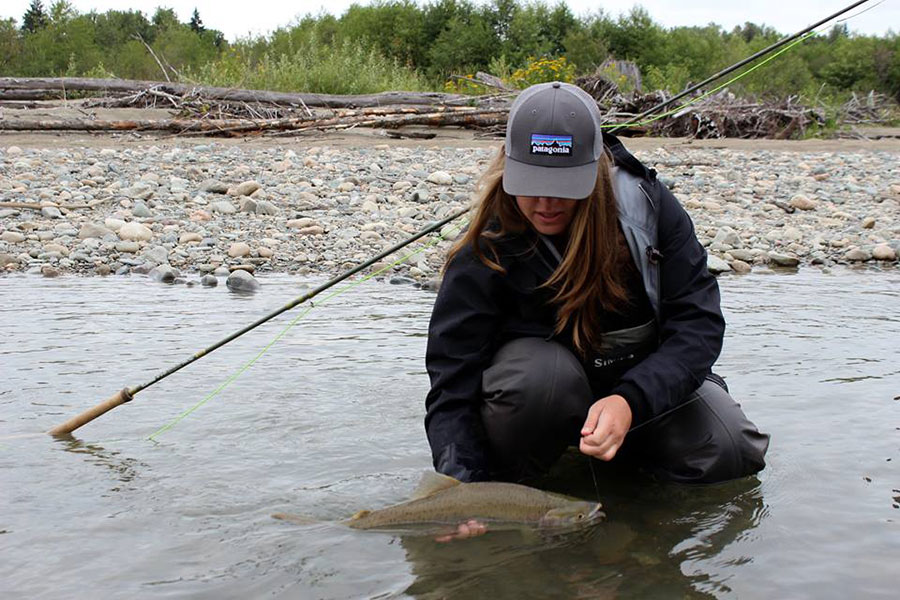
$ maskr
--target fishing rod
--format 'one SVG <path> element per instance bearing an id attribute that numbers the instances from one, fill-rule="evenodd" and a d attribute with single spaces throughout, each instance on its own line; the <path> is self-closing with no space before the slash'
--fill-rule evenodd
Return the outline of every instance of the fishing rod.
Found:
<path id="1" fill-rule="evenodd" d="M 414 235 L 290 302 L 286 305 L 203 350 L 144 384 L 131 388 L 125 388 L 94 407 L 77 415 L 47 432 L 54 436 L 66 435 L 120 405 L 131 401 L 136 394 L 273 318 L 311 299 L 326 290 L 367 268 L 378 261 L 417 240 L 435 231 L 470 211 L 471 206 L 458 211 L 422 230 Z M 788 36 L 751 56 L 721 71 L 670 99 L 651 108 L 637 116 L 633 121 L 637 121 L 667 106 L 702 87 L 777 49 L 835 18 L 871 0 L 858 0 L 858 1 L 793 35 Z M 615 132 L 628 124 L 620 124 L 610 131 Z"/>
<path id="2" fill-rule="evenodd" d="M 417 240 L 439 229 L 469 211 L 468 207 L 457 211 L 442 220 L 434 223 L 399 243 L 385 250 L 353 268 L 333 278 L 307 293 L 298 297 L 287 304 L 193 355 L 177 365 L 161 373 L 148 382 L 132 388 L 124 388 L 113 396 L 90 409 L 81 413 L 48 431 L 50 435 L 59 436 L 68 434 L 116 407 L 132 400 L 136 394 L 171 375 L 228 343 L 279 315 L 297 306 L 310 300 L 326 290 L 354 275 Z"/>
<path id="3" fill-rule="evenodd" d="M 858 0 L 858 1 L 792 35 L 788 36 L 729 67 L 720 71 L 701 82 L 685 90 L 673 97 L 652 107 L 635 117 L 632 122 L 639 122 L 644 118 L 670 105 L 680 99 L 691 94 L 701 88 L 731 73 L 749 63 L 778 49 L 815 29 L 820 26 L 871 0 Z M 609 132 L 614 133 L 630 125 L 625 123 L 611 128 Z"/>

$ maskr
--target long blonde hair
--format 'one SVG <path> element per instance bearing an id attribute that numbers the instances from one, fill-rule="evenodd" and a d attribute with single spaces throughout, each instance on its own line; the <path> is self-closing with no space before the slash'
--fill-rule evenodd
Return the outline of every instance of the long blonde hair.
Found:
<path id="1" fill-rule="evenodd" d="M 549 279 L 542 285 L 555 291 L 551 301 L 558 307 L 555 333 L 559 334 L 571 326 L 574 345 L 583 356 L 600 341 L 598 308 L 609 311 L 619 311 L 628 299 L 624 281 L 624 267 L 631 263 L 628 250 L 617 223 L 617 208 L 611 180 L 610 159 L 605 153 L 601 156 L 595 188 L 587 199 L 578 201 L 576 211 L 568 229 L 569 239 L 561 261 Z M 519 209 L 515 198 L 501 188 L 506 155 L 502 146 L 479 182 L 473 216 L 466 233 L 449 251 L 447 263 L 464 248 L 470 246 L 478 258 L 490 268 L 504 273 L 493 240 L 528 230 L 532 226 Z"/>

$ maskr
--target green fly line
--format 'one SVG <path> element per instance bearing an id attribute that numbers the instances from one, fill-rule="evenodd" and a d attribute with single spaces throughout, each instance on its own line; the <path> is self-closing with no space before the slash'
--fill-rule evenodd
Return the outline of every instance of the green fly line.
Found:
<path id="1" fill-rule="evenodd" d="M 226 388 L 255 363 L 276 343 L 314 308 L 390 269 L 401 264 L 451 235 L 455 236 L 468 222 L 464 221 L 450 229 L 446 234 L 441 232 L 430 241 L 395 261 L 363 277 L 337 289 L 317 302 L 310 301 L 308 306 L 301 312 L 261 350 L 202 399 L 150 435 L 148 439 L 155 441 L 157 437 L 175 426 L 216 396 Z M 600 125 L 602 128 L 633 127 L 649 124 L 678 112 L 689 106 L 706 98 L 746 76 L 801 43 L 825 29 L 824 26 L 821 30 L 808 33 L 722 84 L 674 108 L 653 117 L 638 122 Z"/>
<path id="2" fill-rule="evenodd" d="M 790 49 L 820 32 L 821 31 L 811 31 L 783 48 L 772 54 L 743 72 L 730 79 L 718 86 L 674 108 L 653 117 L 638 122 L 628 123 L 604 124 L 599 127 L 606 129 L 628 127 L 636 127 L 648 124 L 677 113 L 687 107 L 708 97 L 724 88 L 748 75 Z"/>
<path id="3" fill-rule="evenodd" d="M 283 337 L 302 319 L 317 306 L 322 305 L 337 296 L 407 261 L 414 256 L 435 245 L 442 240 L 454 237 L 469 223 L 465 221 L 451 226 L 445 232 L 440 232 L 427 243 L 401 257 L 397 260 L 363 277 L 337 289 L 316 302 L 310 301 L 308 306 L 302 311 L 281 331 L 253 357 L 228 377 L 209 394 L 152 434 L 147 438 L 154 442 L 158 436 L 172 428 L 217 395 L 232 383 L 256 362 L 277 342 Z"/>

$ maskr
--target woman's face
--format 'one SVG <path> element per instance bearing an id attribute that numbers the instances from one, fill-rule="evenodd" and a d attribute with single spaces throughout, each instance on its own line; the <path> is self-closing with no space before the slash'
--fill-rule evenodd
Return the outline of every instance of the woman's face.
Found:
<path id="1" fill-rule="evenodd" d="M 539 233 L 546 235 L 556 235 L 566 231 L 574 216 L 579 200 L 545 197 L 516 196 L 517 205 L 522 213 Z"/>

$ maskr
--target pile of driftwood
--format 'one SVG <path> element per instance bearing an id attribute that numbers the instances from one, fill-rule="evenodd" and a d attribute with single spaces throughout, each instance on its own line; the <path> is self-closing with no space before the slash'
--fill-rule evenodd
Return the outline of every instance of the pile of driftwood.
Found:
<path id="1" fill-rule="evenodd" d="M 0 78 L 0 106 L 64 98 L 73 93 L 94 96 L 79 103 L 80 118 L 48 119 L 0 116 L 0 131 L 165 131 L 180 135 L 297 135 L 309 132 L 343 130 L 366 127 L 395 131 L 409 125 L 437 127 L 455 126 L 476 129 L 483 135 L 503 136 L 510 103 L 517 94 L 498 79 L 479 72 L 475 81 L 498 91 L 494 94 L 479 96 L 425 92 L 386 92 L 377 94 L 348 96 L 235 89 L 164 82 L 109 79 L 63 78 Z M 738 98 L 726 90 L 708 97 L 699 96 L 662 115 L 638 120 L 640 114 L 668 99 L 665 92 L 623 94 L 598 71 L 594 76 L 579 79 L 576 83 L 594 96 L 606 123 L 624 125 L 619 135 L 651 135 L 670 137 L 723 138 L 789 138 L 803 135 L 811 125 L 825 125 L 825 110 L 801 105 L 796 96 L 776 101 L 751 101 Z M 844 108 L 849 123 L 883 123 L 895 114 L 890 107 L 890 99 L 881 95 L 873 94 L 853 98 Z M 168 108 L 171 119 L 98 119 L 89 109 L 101 107 L 112 108 Z"/>
<path id="2" fill-rule="evenodd" d="M 596 99 L 606 120 L 612 123 L 624 124 L 627 130 L 633 133 L 642 132 L 661 137 L 730 138 L 768 138 L 783 139 L 803 135 L 811 125 L 825 125 L 824 110 L 801 105 L 797 96 L 772 101 L 756 101 L 738 98 L 726 89 L 709 96 L 703 96 L 698 92 L 692 99 L 683 99 L 653 116 L 639 119 L 639 115 L 671 98 L 665 91 L 620 93 L 617 85 L 598 69 L 593 75 L 579 78 L 576 83 Z"/>
<path id="3" fill-rule="evenodd" d="M 855 91 L 851 97 L 842 107 L 842 122 L 849 125 L 866 124 L 864 125 L 883 124 L 897 118 L 898 110 L 897 104 L 890 96 L 872 91 L 867 94 L 858 95 Z"/>
<path id="4" fill-rule="evenodd" d="M 787 139 L 803 135 L 811 125 L 825 126 L 825 112 L 821 109 L 800 105 L 795 95 L 784 99 L 764 102 L 741 99 L 724 90 L 719 93 L 696 101 L 664 117 L 647 124 L 652 134 L 665 137 L 726 138 L 756 138 Z M 638 102 L 639 106 L 658 102 L 655 96 L 651 102 Z"/>
<path id="5" fill-rule="evenodd" d="M 165 131 L 181 134 L 201 133 L 207 135 L 287 134 L 369 127 L 395 129 L 409 125 L 487 127 L 505 122 L 508 105 L 502 94 L 478 97 L 430 92 L 388 92 L 366 95 L 339 95 L 291 93 L 198 86 L 168 82 L 74 78 L 0 78 L 0 99 L 13 98 L 18 102 L 56 97 L 73 92 L 89 92 L 100 95 L 81 103 L 83 118 L 53 119 L 0 119 L 0 130 L 33 131 L 37 130 L 90 131 Z M 98 107 L 171 108 L 173 118 L 153 119 L 101 120 L 84 110 Z"/>

